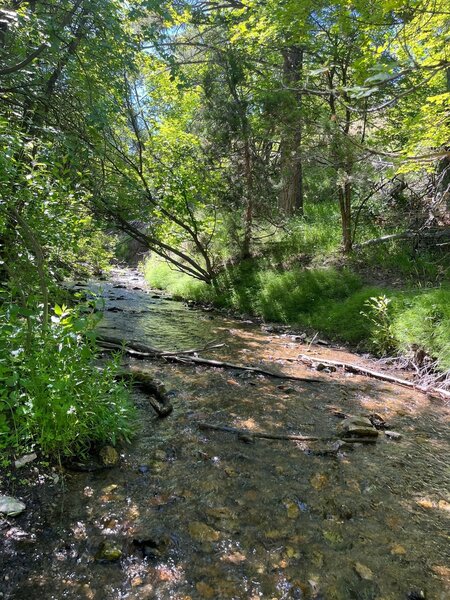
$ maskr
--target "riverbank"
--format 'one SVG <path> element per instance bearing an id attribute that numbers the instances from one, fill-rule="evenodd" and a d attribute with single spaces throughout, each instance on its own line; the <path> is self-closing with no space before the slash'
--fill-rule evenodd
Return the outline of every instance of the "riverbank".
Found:
<path id="1" fill-rule="evenodd" d="M 310 368 L 297 358 L 306 353 L 314 362 L 335 359 L 374 367 L 373 362 L 341 349 L 306 343 L 301 339 L 196 308 L 189 309 L 148 289 L 135 273 L 125 279 L 116 272 L 114 281 L 89 285 L 105 300 L 102 332 L 171 350 L 201 347 L 214 338 L 226 344 L 201 356 L 263 368 L 317 382 L 275 379 L 261 374 L 196 365 L 129 359 L 124 362 L 163 380 L 172 397 L 174 411 L 167 419 L 158 419 L 144 394 L 132 391 L 138 415 L 138 432 L 132 444 L 118 448 L 120 457 L 117 467 L 91 472 L 57 471 L 59 481 L 43 481 L 52 473 L 35 464 L 13 474 L 35 485 L 29 493 L 21 486 L 11 487 L 28 506 L 20 516 L 3 519 L 0 527 L 5 540 L 0 549 L 2 592 L 7 600 L 24 600 L 37 593 L 44 600 L 55 598 L 102 600 L 186 599 L 315 598 L 346 600 L 351 597 L 396 600 L 416 597 L 431 600 L 445 598 L 450 584 L 446 556 L 448 542 L 445 524 L 450 504 L 447 468 L 449 407 L 422 393 L 340 370 Z M 377 415 L 398 437 L 391 437 L 380 428 L 373 443 L 340 448 L 334 442 L 261 439 L 251 433 L 340 439 L 343 416 L 367 417 Z M 225 431 L 201 430 L 201 422 L 251 432 L 247 438 Z"/>
<path id="2" fill-rule="evenodd" d="M 256 316 L 264 321 L 304 328 L 335 341 L 348 344 L 359 351 L 369 351 L 379 355 L 398 355 L 406 357 L 419 372 L 432 378 L 433 371 L 444 373 L 450 371 L 450 287 L 444 283 L 433 287 L 401 286 L 368 284 L 365 278 L 349 267 L 293 268 L 286 270 L 269 268 L 255 260 L 228 268 L 219 276 L 215 288 L 174 271 L 165 263 L 148 260 L 143 267 L 147 282 L 153 287 L 165 290 L 176 298 L 212 305 L 242 316 Z"/>

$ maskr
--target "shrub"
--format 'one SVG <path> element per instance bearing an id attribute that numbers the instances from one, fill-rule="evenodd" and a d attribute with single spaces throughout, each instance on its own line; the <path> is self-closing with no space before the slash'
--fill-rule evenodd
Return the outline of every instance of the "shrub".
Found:
<path id="1" fill-rule="evenodd" d="M 450 288 L 438 288 L 437 289 L 423 290 L 405 294 L 399 299 L 394 307 L 394 314 L 391 329 L 399 349 L 404 352 L 416 346 L 420 347 L 428 354 L 438 360 L 442 369 L 450 370 Z"/>
<path id="2" fill-rule="evenodd" d="M 132 430 L 133 411 L 126 389 L 114 381 L 117 361 L 108 362 L 100 370 L 92 363 L 97 356 L 94 338 L 90 335 L 88 321 L 80 312 L 57 306 L 51 324 L 42 332 L 38 314 L 11 304 L 1 314 L 0 342 L 0 448 L 22 452 L 38 446 L 45 455 L 79 455 L 85 453 L 92 443 L 115 443 L 120 439 L 128 440 Z"/>

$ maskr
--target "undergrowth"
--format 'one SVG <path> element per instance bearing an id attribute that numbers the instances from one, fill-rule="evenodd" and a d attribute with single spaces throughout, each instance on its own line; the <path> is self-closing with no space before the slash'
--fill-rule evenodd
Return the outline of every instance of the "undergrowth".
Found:
<path id="1" fill-rule="evenodd" d="M 133 410 L 126 388 L 113 380 L 118 366 L 115 360 L 105 363 L 100 370 L 94 364 L 97 354 L 89 320 L 83 312 L 83 305 L 74 310 L 56 306 L 55 313 L 47 327 L 42 326 L 40 313 L 12 304 L 1 309 L 0 324 L 0 451 L 18 453 L 38 449 L 45 455 L 59 456 L 82 455 L 95 443 L 115 443 L 121 439 L 129 440 L 133 427 Z"/>
<path id="2" fill-rule="evenodd" d="M 228 268 L 219 276 L 214 287 L 195 280 L 172 269 L 164 262 L 149 259 L 144 266 L 146 280 L 152 287 L 168 290 L 175 298 L 206 302 L 242 314 L 258 316 L 267 321 L 283 323 L 313 329 L 335 340 L 350 343 L 360 348 L 373 351 L 380 355 L 390 353 L 406 353 L 418 346 L 429 355 L 439 361 L 440 369 L 450 370 L 450 287 L 444 283 L 441 287 L 418 287 L 405 290 L 392 289 L 386 286 L 366 286 L 361 277 L 349 268 L 339 269 L 333 267 L 310 269 L 294 268 L 286 271 L 273 269 L 263 261 L 247 261 Z"/>

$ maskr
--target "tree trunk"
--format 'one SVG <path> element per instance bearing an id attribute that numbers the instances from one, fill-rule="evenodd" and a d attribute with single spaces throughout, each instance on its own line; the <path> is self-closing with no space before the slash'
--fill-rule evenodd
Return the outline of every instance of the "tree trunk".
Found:
<path id="1" fill-rule="evenodd" d="M 251 152 L 248 138 L 246 137 L 244 144 L 244 162 L 246 185 L 246 203 L 244 221 L 244 235 L 241 254 L 243 259 L 249 258 L 251 255 L 251 245 L 253 222 L 253 180 L 252 165 Z"/>
<path id="2" fill-rule="evenodd" d="M 349 180 L 349 173 L 346 173 L 346 180 L 343 184 L 339 185 L 338 194 L 339 204 L 341 215 L 343 250 L 345 254 L 350 253 L 352 250 L 353 243 L 352 236 L 352 220 L 351 199 L 352 193 L 351 184 Z"/>
<path id="3" fill-rule="evenodd" d="M 289 117 L 286 131 L 280 145 L 282 186 L 279 198 L 279 209 L 288 216 L 297 213 L 303 214 L 304 193 L 303 188 L 303 170 L 301 153 L 302 137 L 302 124 L 298 114 L 301 108 L 302 97 L 298 89 L 303 67 L 303 49 L 296 46 L 292 46 L 283 51 L 284 62 L 283 67 L 283 75 L 284 83 L 289 89 L 293 88 L 296 102 L 296 106 L 294 118 Z"/>

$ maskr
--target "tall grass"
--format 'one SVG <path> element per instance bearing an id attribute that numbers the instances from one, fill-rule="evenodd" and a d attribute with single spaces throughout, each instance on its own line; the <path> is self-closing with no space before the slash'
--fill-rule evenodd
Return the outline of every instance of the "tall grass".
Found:
<path id="1" fill-rule="evenodd" d="M 293 269 L 282 271 L 266 267 L 255 261 L 247 261 L 225 270 L 219 277 L 215 287 L 196 281 L 171 269 L 167 264 L 150 260 L 145 264 L 145 276 L 150 285 L 171 292 L 175 297 L 203 302 L 210 302 L 219 307 L 231 309 L 237 313 L 255 315 L 267 321 L 284 323 L 316 330 L 332 339 L 350 343 L 366 350 L 380 351 L 379 326 L 376 313 L 369 314 L 367 303 L 370 299 L 385 296 L 390 302 L 387 322 L 383 321 L 382 325 L 388 328 L 389 346 L 394 352 L 405 353 L 417 346 L 422 348 L 439 362 L 441 369 L 450 369 L 450 288 L 446 287 L 428 289 L 418 288 L 400 291 L 378 286 L 366 286 L 358 275 L 347 268 Z"/>

